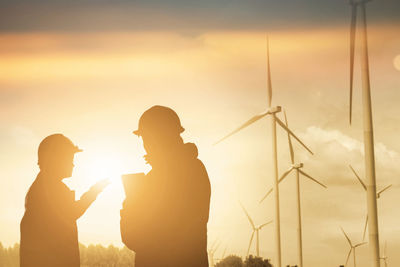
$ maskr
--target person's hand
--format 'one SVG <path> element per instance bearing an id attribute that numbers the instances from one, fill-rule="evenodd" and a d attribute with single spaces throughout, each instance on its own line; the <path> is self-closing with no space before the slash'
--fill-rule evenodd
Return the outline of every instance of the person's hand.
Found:
<path id="1" fill-rule="evenodd" d="M 100 193 L 110 184 L 110 180 L 107 178 L 108 179 L 104 179 L 98 182 L 94 185 L 91 187 L 89 191 L 94 194 L 98 195 Z"/>

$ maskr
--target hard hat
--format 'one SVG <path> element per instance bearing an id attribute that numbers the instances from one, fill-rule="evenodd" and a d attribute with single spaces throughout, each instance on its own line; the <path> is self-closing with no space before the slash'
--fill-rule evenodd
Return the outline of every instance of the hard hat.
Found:
<path id="1" fill-rule="evenodd" d="M 177 133 L 178 134 L 182 133 L 185 129 L 181 125 L 181 123 L 179 118 L 175 111 L 170 108 L 163 106 L 156 105 L 145 111 L 142 115 L 139 120 L 138 129 L 133 132 L 135 134 L 139 136 L 143 135 L 144 133 L 159 132 Z"/>
<path id="2" fill-rule="evenodd" d="M 53 134 L 43 139 L 39 146 L 38 151 L 38 159 L 39 163 L 44 159 L 48 158 L 57 157 L 57 155 L 61 155 L 69 153 L 73 153 L 82 152 L 83 150 L 78 147 L 79 146 L 74 145 L 70 139 L 61 134 Z"/>

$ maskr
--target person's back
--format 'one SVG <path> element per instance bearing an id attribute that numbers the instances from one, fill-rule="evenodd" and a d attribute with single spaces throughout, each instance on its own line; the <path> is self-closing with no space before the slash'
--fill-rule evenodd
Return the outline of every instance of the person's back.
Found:
<path id="1" fill-rule="evenodd" d="M 28 191 L 25 201 L 25 212 L 20 225 L 21 236 L 20 241 L 20 267 L 52 267 L 57 266 L 64 267 L 79 267 L 80 263 L 77 224 L 76 226 L 76 220 L 83 215 L 86 210 L 96 198 L 99 193 L 103 190 L 107 183 L 103 181 L 99 182 L 83 195 L 79 201 L 75 201 L 75 192 L 70 190 L 61 180 L 72 176 L 74 154 L 81 151 L 67 138 L 60 134 L 55 134 L 49 136 L 42 141 L 38 150 L 40 172 Z"/>
<path id="2" fill-rule="evenodd" d="M 151 149 L 145 136 L 143 140 L 147 153 L 146 158 L 153 168 L 145 177 L 136 194 L 125 200 L 121 216 L 121 233 L 123 242 L 131 249 L 136 252 L 136 267 L 184 266 L 203 267 L 208 266 L 207 247 L 207 226 L 211 191 L 209 179 L 205 167 L 197 157 L 197 149 L 195 145 L 190 143 L 184 144 L 180 137 L 161 153 Z"/>

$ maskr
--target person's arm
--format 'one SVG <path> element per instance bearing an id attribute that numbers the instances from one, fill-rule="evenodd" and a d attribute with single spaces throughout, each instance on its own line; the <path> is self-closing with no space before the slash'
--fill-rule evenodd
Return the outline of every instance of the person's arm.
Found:
<path id="1" fill-rule="evenodd" d="M 104 189 L 110 183 L 108 179 L 106 179 L 99 182 L 94 185 L 85 193 L 81 196 L 80 200 L 76 201 L 75 200 L 74 214 L 76 219 L 80 218 L 90 206 L 96 199 L 97 197 Z"/>

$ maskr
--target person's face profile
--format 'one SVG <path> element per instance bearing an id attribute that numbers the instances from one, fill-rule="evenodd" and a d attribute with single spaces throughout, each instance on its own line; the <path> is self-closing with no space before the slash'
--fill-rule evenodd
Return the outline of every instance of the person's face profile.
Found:
<path id="1" fill-rule="evenodd" d="M 70 153 L 72 154 L 68 154 L 65 158 L 64 165 L 63 163 L 63 168 L 61 171 L 60 176 L 63 178 L 67 178 L 72 176 L 74 166 L 74 153 Z"/>
<path id="2" fill-rule="evenodd" d="M 154 152 L 154 148 L 156 145 L 156 143 L 154 135 L 148 134 L 142 134 L 141 137 L 143 142 L 143 146 L 146 152 L 150 154 L 150 153 Z"/>
<path id="3" fill-rule="evenodd" d="M 62 179 L 71 177 L 73 172 L 74 164 L 74 153 L 64 153 L 60 155 L 55 155 L 57 156 L 53 158 L 53 161 L 50 168 L 51 171 L 57 178 Z"/>

